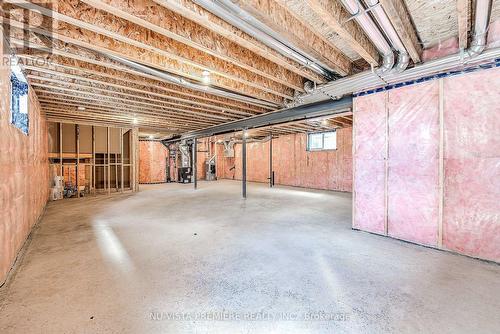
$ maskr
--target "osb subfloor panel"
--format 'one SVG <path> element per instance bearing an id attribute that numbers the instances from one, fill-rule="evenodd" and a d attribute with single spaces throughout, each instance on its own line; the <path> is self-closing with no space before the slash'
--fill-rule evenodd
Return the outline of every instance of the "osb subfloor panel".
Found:
<path id="1" fill-rule="evenodd" d="M 240 200 L 240 183 L 232 180 L 201 184 L 195 193 L 191 185 L 171 184 L 143 186 L 140 193 L 101 198 L 91 198 L 50 203 L 14 276 L 7 285 L 0 312 L 0 333 L 9 333 L 319 333 L 436 332 L 493 333 L 500 329 L 500 266 L 367 233 L 351 230 L 351 198 L 350 194 L 292 188 L 268 188 L 263 184 L 250 184 L 248 200 Z M 192 320 L 194 316 L 220 317 L 222 311 L 226 320 Z M 270 317 L 289 317 L 288 321 L 270 320 Z M 306 320 L 312 315 L 316 320 Z"/>

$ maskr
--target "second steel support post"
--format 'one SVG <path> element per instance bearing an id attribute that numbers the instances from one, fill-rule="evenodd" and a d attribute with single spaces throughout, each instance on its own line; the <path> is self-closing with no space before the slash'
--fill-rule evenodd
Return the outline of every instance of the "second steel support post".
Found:
<path id="1" fill-rule="evenodd" d="M 193 180 L 194 188 L 196 191 L 197 187 L 197 138 L 193 139 L 193 144 L 192 148 L 193 156 L 192 160 L 193 170 L 192 168 L 193 174 Z"/>
<path id="2" fill-rule="evenodd" d="M 272 134 L 270 135 L 269 144 L 269 183 L 270 187 L 273 187 L 274 180 L 273 179 L 273 165 L 272 161 L 273 157 L 273 141 Z"/>
<path id="3" fill-rule="evenodd" d="M 243 198 L 247 198 L 246 179 L 246 166 L 247 168 L 246 161 L 246 139 L 247 133 L 246 129 L 243 130 L 242 143 L 242 194 Z"/>

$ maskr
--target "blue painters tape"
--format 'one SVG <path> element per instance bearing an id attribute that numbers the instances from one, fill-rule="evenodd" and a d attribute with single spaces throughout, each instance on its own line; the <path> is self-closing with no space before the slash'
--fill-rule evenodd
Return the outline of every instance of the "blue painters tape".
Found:
<path id="1" fill-rule="evenodd" d="M 492 62 L 469 67 L 461 70 L 456 70 L 450 71 L 428 76 L 413 80 L 388 85 L 383 87 L 372 89 L 357 93 L 353 94 L 353 97 L 357 97 L 369 95 L 380 92 L 394 89 L 429 81 L 458 75 L 463 74 L 476 72 L 482 70 L 500 67 L 500 58 L 497 58 Z"/>

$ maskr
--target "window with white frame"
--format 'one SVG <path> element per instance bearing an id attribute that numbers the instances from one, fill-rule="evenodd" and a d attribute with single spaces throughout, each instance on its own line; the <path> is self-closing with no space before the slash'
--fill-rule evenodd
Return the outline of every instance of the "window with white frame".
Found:
<path id="1" fill-rule="evenodd" d="M 29 126 L 28 99 L 28 85 L 27 81 L 18 64 L 13 61 L 11 68 L 11 74 L 10 78 L 11 86 L 10 113 L 11 111 L 11 123 L 22 131 L 23 133 L 28 134 Z"/>
<path id="2" fill-rule="evenodd" d="M 307 150 L 311 151 L 326 150 L 334 150 L 337 148 L 336 133 L 334 130 L 329 132 L 313 133 L 309 133 L 308 136 L 307 146 Z"/>

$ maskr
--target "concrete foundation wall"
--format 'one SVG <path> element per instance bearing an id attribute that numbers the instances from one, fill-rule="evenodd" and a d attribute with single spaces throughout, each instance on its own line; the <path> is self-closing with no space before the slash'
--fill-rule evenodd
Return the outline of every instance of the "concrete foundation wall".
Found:
<path id="1" fill-rule="evenodd" d="M 500 69 L 491 69 L 434 81 L 356 98 L 354 102 L 354 206 L 353 227 L 359 229 L 431 246 L 450 250 L 471 256 L 500 262 L 500 207 L 497 202 L 500 196 L 500 96 L 496 87 L 500 87 Z"/>
<path id="2" fill-rule="evenodd" d="M 40 105 L 32 88 L 30 88 L 29 99 L 29 132 L 27 136 L 10 123 L 10 67 L 1 61 L 0 66 L 0 285 L 4 283 L 7 275 L 32 228 L 42 214 L 49 195 L 48 135 L 48 130 L 44 115 L 40 111 Z M 3 50 L 2 39 L 0 39 L 0 50 Z"/>
<path id="3" fill-rule="evenodd" d="M 347 128 L 337 129 L 337 150 L 317 151 L 307 151 L 307 135 L 303 133 L 283 136 L 273 139 L 273 168 L 275 175 L 275 184 L 331 190 L 352 192 L 352 128 Z M 265 142 L 251 142 L 247 144 L 247 181 L 268 182 L 269 172 L 269 141 Z M 217 177 L 224 179 L 241 179 L 241 144 L 235 144 L 235 158 L 225 158 L 223 152 L 223 145 L 217 145 Z"/>
<path id="4" fill-rule="evenodd" d="M 159 141 L 139 141 L 139 183 L 155 183 L 166 182 L 166 170 L 168 154 L 167 148 Z"/>

